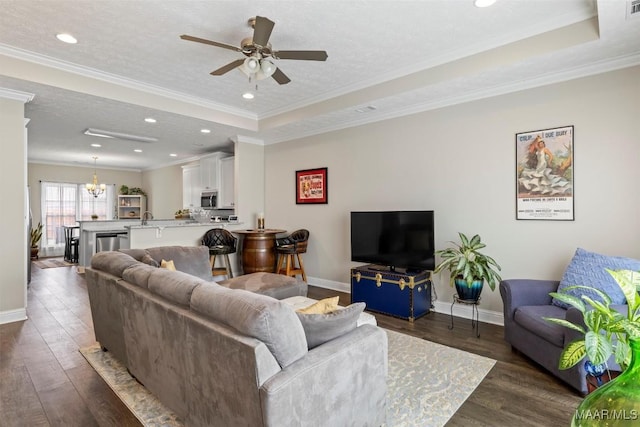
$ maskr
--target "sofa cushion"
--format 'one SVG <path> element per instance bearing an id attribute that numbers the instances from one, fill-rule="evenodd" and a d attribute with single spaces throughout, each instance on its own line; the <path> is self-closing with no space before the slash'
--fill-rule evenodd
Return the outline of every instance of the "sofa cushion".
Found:
<path id="1" fill-rule="evenodd" d="M 145 249 L 154 260 L 160 263 L 162 259 L 169 260 L 173 260 L 177 270 L 200 278 L 207 281 L 213 280 L 209 258 L 209 251 L 207 246 L 164 246 Z"/>
<path id="2" fill-rule="evenodd" d="M 514 315 L 514 322 L 559 348 L 564 348 L 565 327 L 557 324 L 546 321 L 542 317 L 550 317 L 564 319 L 566 314 L 566 310 L 560 307 L 553 305 L 539 305 L 535 306 L 523 306 L 516 308 Z"/>
<path id="3" fill-rule="evenodd" d="M 146 253 L 141 257 L 140 261 L 145 264 L 149 265 L 156 268 L 160 267 L 159 263 L 154 259 L 147 253 Z"/>
<path id="4" fill-rule="evenodd" d="M 301 324 L 292 307 L 280 301 L 270 297 L 242 290 L 233 290 L 214 284 L 209 283 L 198 287 L 194 290 L 191 302 L 191 308 L 195 311 L 231 327 L 241 333 L 256 338 L 264 343 L 283 369 L 287 366 L 304 356 L 307 351 L 307 344 L 304 331 Z"/>
<path id="5" fill-rule="evenodd" d="M 165 298 L 177 304 L 185 306 L 189 306 L 193 290 L 205 282 L 189 274 L 179 271 L 173 271 L 165 269 L 156 269 L 150 273 L 148 281 L 148 289 L 152 292 Z"/>
<path id="6" fill-rule="evenodd" d="M 108 251 L 96 253 L 91 259 L 91 268 L 109 273 L 118 277 L 121 277 L 124 270 L 132 265 L 138 264 L 136 260 L 130 256 L 124 253 Z"/>
<path id="7" fill-rule="evenodd" d="M 616 282 L 605 269 L 618 270 L 622 269 L 640 271 L 640 261 L 629 258 L 622 257 L 608 256 L 587 251 L 578 247 L 569 265 L 565 271 L 558 287 L 558 291 L 579 297 L 585 294 L 595 300 L 601 301 L 601 299 L 595 292 L 585 289 L 572 289 L 566 290 L 567 287 L 578 285 L 591 287 L 599 290 L 608 295 L 611 299 L 613 304 L 625 304 L 626 300 L 623 293 Z M 552 299 L 552 304 L 567 309 L 569 305 L 556 299 Z"/>
<path id="8" fill-rule="evenodd" d="M 151 273 L 157 270 L 157 268 L 150 265 L 145 264 L 141 263 L 137 263 L 125 269 L 122 274 L 122 278 L 128 282 L 146 289 L 148 289 L 148 284 L 149 278 Z"/>
<path id="9" fill-rule="evenodd" d="M 357 327 L 357 322 L 366 305 L 364 302 L 359 302 L 350 305 L 344 309 L 340 309 L 324 314 L 308 314 L 297 312 L 298 317 L 303 327 L 309 350 L 312 349 L 326 342 L 339 337 L 351 331 Z"/>

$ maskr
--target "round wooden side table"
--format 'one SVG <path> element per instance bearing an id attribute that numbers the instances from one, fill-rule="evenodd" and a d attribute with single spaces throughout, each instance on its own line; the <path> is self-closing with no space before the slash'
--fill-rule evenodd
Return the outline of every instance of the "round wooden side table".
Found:
<path id="1" fill-rule="evenodd" d="M 276 229 L 252 229 L 248 230 L 241 230 L 231 231 L 234 233 L 243 236 L 240 243 L 241 261 L 244 274 L 259 272 L 275 272 L 276 253 L 275 251 L 277 234 L 286 233 L 286 230 Z"/>

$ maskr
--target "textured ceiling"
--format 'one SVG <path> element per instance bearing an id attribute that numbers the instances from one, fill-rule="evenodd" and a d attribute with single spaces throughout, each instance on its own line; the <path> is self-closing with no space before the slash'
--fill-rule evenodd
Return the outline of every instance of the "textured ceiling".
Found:
<path id="1" fill-rule="evenodd" d="M 491 8 L 479 9 L 469 0 L 382 1 L 130 1 L 92 0 L 0 1 L 0 87 L 36 94 L 25 110 L 30 120 L 28 154 L 30 161 L 91 164 L 93 155 L 99 156 L 99 165 L 132 169 L 146 169 L 185 159 L 226 146 L 238 135 L 273 143 L 489 96 L 640 63 L 640 18 L 625 19 L 626 0 L 500 0 Z M 242 56 L 233 51 L 179 39 L 181 33 L 234 45 L 253 33 L 246 20 L 255 15 L 265 16 L 276 22 L 270 41 L 276 50 L 327 50 L 327 62 L 279 60 L 276 65 L 293 80 L 287 85 L 278 85 L 272 78 L 258 82 L 255 100 L 247 101 L 240 94 L 257 86 L 237 69 L 216 78 L 208 73 Z M 99 139 L 103 146 L 98 149 L 88 146 L 97 139 L 81 133 L 88 127 L 156 137 L 160 141 L 151 143 Z M 71 33 L 80 41 L 75 45 L 60 43 L 54 36 L 61 32 Z M 159 121 L 151 126 L 142 119 L 151 115 Z M 356 110 L 369 106 L 376 108 L 362 114 Z M 206 135 L 199 133 L 203 126 L 213 131 Z M 133 153 L 133 148 L 143 148 L 143 154 Z"/>

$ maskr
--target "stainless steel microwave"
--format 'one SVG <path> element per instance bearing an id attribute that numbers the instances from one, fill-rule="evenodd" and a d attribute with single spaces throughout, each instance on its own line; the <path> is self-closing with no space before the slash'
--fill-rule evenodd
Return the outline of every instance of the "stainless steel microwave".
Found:
<path id="1" fill-rule="evenodd" d="M 217 191 L 203 191 L 201 194 L 201 208 L 206 209 L 216 209 L 218 204 L 217 201 L 218 195 Z"/>

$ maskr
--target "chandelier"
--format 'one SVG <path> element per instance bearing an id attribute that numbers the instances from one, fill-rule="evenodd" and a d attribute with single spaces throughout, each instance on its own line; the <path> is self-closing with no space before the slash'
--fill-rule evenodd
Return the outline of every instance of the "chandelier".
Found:
<path id="1" fill-rule="evenodd" d="M 86 186 L 87 192 L 97 198 L 100 195 L 106 190 L 106 184 L 98 184 L 96 169 L 96 165 L 97 157 L 94 156 L 94 172 L 93 179 L 92 183 L 87 183 Z"/>

